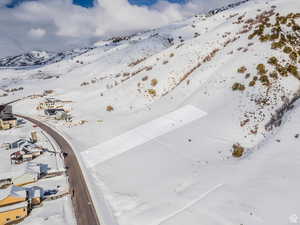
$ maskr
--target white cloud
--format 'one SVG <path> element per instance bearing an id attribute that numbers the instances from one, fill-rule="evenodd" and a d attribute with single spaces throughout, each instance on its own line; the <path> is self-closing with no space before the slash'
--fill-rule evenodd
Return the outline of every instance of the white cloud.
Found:
<path id="1" fill-rule="evenodd" d="M 33 28 L 29 30 L 28 35 L 33 38 L 38 39 L 39 39 L 46 35 L 46 30 L 39 28 Z"/>
<path id="2" fill-rule="evenodd" d="M 78 6 L 72 4 L 72 0 L 40 0 L 26 2 L 13 9 L 8 9 L 0 6 L 0 33 L 5 35 L 0 36 L 0 55 L 12 55 L 21 52 L 39 48 L 56 50 L 73 46 L 89 44 L 94 40 L 104 37 L 163 26 L 178 20 L 182 19 L 186 16 L 209 9 L 209 8 L 227 4 L 230 2 L 239 0 L 191 0 L 185 5 L 173 4 L 166 1 L 162 1 L 151 7 L 142 7 L 129 4 L 127 0 L 99 0 L 95 7 L 89 9 Z M 23 33 L 28 33 L 27 37 L 24 37 Z"/>
<path id="3" fill-rule="evenodd" d="M 11 3 L 11 0 L 1 0 L 0 3 L 0 7 L 3 7 Z"/>

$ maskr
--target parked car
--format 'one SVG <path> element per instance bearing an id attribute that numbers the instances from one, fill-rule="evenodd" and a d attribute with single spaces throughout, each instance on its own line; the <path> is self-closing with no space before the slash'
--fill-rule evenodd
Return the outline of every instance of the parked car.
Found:
<path id="1" fill-rule="evenodd" d="M 44 196 L 54 195 L 59 191 L 55 189 L 51 190 L 48 190 L 44 192 Z"/>

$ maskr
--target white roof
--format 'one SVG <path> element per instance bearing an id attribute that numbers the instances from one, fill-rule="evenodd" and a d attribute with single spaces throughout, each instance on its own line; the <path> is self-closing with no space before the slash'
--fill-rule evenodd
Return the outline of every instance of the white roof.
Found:
<path id="1" fill-rule="evenodd" d="M 27 194 L 25 189 L 21 187 L 15 186 L 9 186 L 11 187 L 1 190 L 0 191 L 0 200 L 4 199 L 9 196 L 19 197 L 22 198 L 26 198 Z"/>
<path id="2" fill-rule="evenodd" d="M 16 209 L 27 207 L 28 205 L 27 201 L 22 202 L 17 204 L 9 205 L 4 207 L 0 207 L 0 212 L 4 212 Z"/>

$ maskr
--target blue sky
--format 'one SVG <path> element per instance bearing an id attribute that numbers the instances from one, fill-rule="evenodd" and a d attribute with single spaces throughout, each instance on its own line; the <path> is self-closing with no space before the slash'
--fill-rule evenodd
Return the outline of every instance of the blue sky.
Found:
<path id="1" fill-rule="evenodd" d="M 158 0 L 129 0 L 130 3 L 136 5 L 145 5 L 149 6 L 154 4 L 158 2 Z M 95 0 L 73 0 L 74 3 L 80 5 L 84 6 L 85 7 L 89 7 L 93 6 L 93 1 Z M 166 0 L 172 3 L 183 3 L 187 0 Z"/>
<path id="2" fill-rule="evenodd" d="M 129 0 L 130 3 L 136 5 L 143 5 L 150 6 L 158 2 L 160 0 Z M 94 0 L 73 0 L 73 3 L 77 5 L 80 5 L 84 7 L 93 7 Z M 39 1 L 37 0 L 13 0 L 11 4 L 8 5 L 8 7 L 13 7 L 25 1 Z M 166 0 L 164 1 L 168 1 L 172 3 L 184 3 L 188 0 Z"/>

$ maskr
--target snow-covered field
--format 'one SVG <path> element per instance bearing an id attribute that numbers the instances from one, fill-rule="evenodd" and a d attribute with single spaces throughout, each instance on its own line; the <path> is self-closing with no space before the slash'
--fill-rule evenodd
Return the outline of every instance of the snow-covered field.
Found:
<path id="1" fill-rule="evenodd" d="M 299 41 L 295 40 L 296 61 L 279 49 L 271 49 L 272 41 L 260 40 L 262 34 L 249 38 L 253 32 L 263 25 L 265 35 L 272 32 L 277 17 L 300 12 L 299 0 L 253 0 L 239 6 L 211 16 L 198 15 L 160 29 L 144 32 L 119 42 L 98 42 L 95 48 L 83 54 L 54 63 L 38 67 L 16 68 L 0 68 L 0 83 L 3 90 L 23 87 L 22 90 L 11 92 L 0 100 L 6 102 L 34 94 L 41 94 L 46 90 L 55 90 L 49 97 L 72 102 L 67 105 L 73 117 L 73 123 L 51 120 L 43 116 L 43 111 L 37 111 L 36 106 L 46 97 L 27 98 L 14 104 L 14 110 L 46 121 L 62 132 L 74 147 L 83 164 L 85 173 L 101 220 L 106 225 L 214 225 L 241 224 L 245 225 L 300 224 L 299 166 L 300 126 L 299 103 L 290 104 L 293 98 L 299 96 L 299 77 L 291 71 L 282 76 L 277 71 L 277 78 L 272 72 L 281 69 L 267 62 L 273 56 L 284 66 L 288 64 L 299 66 Z M 299 35 L 296 24 L 300 23 L 299 17 L 295 16 L 294 22 L 280 24 L 286 38 L 291 34 Z M 232 146 L 237 143 L 244 147 L 243 158 L 232 157 Z M 280 120 L 280 107 L 286 108 L 280 126 L 272 126 Z M 235 83 L 243 86 L 240 91 L 233 88 Z M 243 66 L 247 70 L 238 72 Z M 295 33 L 290 32 L 295 25 Z"/>

